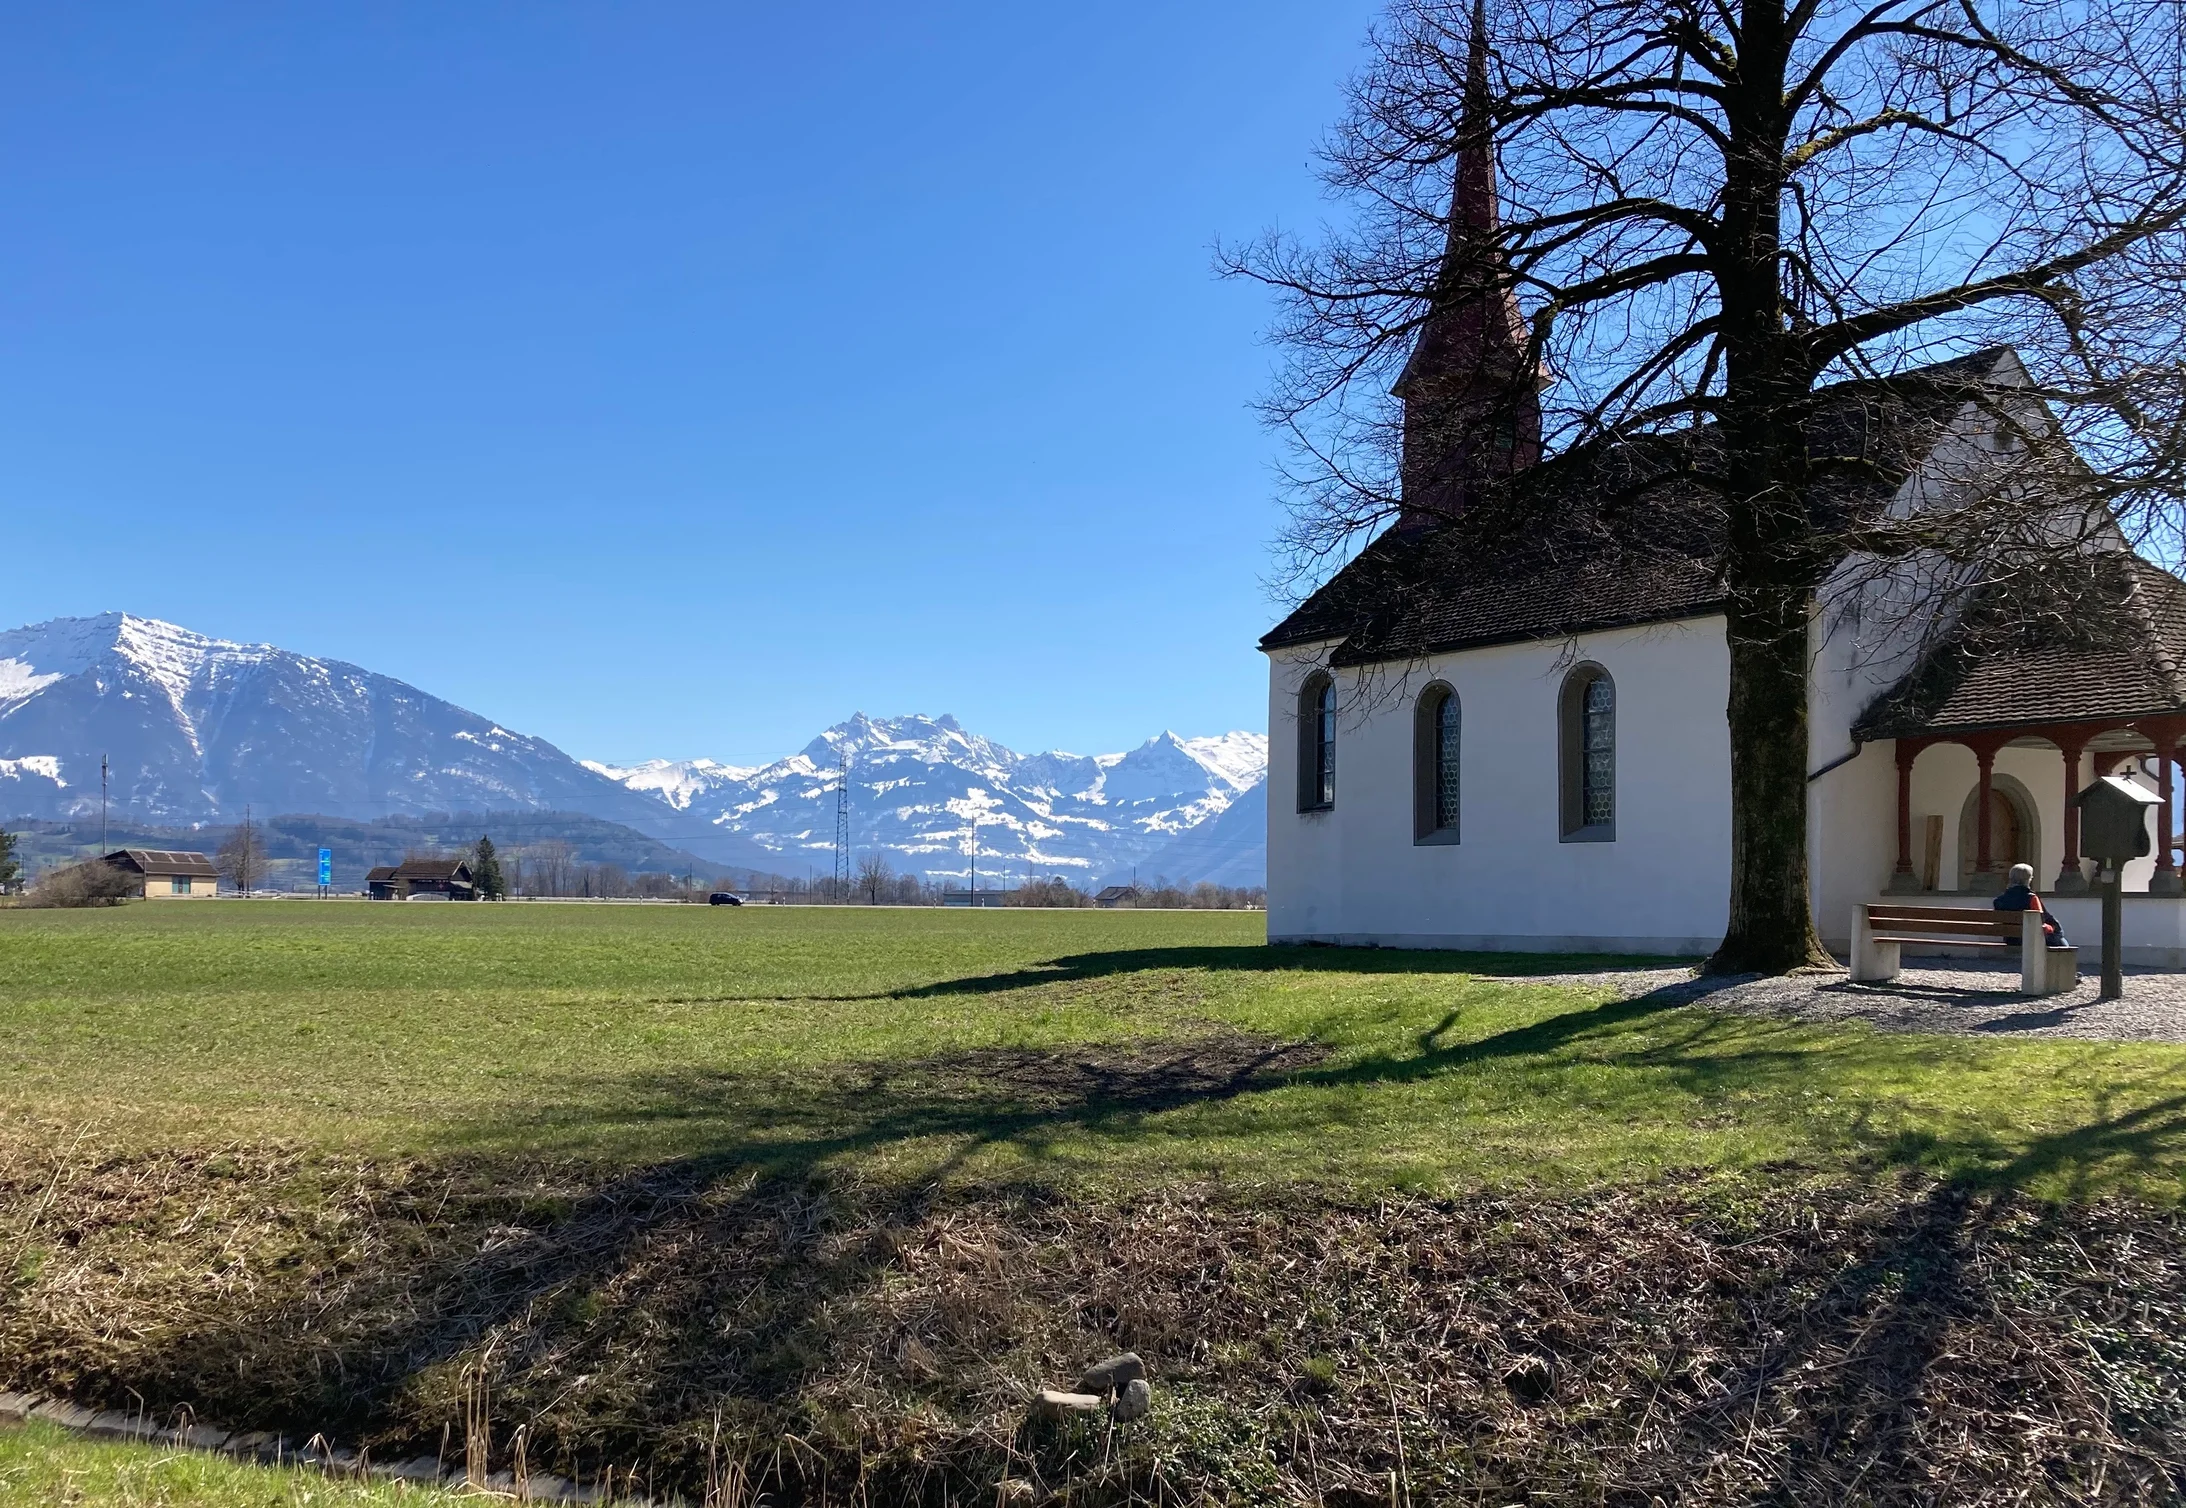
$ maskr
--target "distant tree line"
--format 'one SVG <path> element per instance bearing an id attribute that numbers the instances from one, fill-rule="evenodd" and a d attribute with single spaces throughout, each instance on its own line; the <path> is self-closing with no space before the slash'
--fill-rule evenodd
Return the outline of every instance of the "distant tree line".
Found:
<path id="1" fill-rule="evenodd" d="M 1138 886 L 1130 904 L 1139 909 L 1238 910 L 1243 909 L 1266 909 L 1266 892 L 1264 887 L 1231 887 L 1204 881 L 1188 884 L 1172 882 L 1164 877 L 1157 877 L 1151 885 Z"/>
<path id="2" fill-rule="evenodd" d="M 551 898 L 646 899 L 688 899 L 703 892 L 704 876 L 656 871 L 633 872 L 616 862 L 581 862 L 576 847 L 566 840 L 554 838 L 508 849 L 492 856 L 499 886 L 505 895 Z M 475 848 L 471 857 L 474 877 L 484 888 L 482 855 Z"/>
<path id="3" fill-rule="evenodd" d="M 865 854 L 848 884 L 827 876 L 795 877 L 753 870 L 724 873 L 633 871 L 613 862 L 581 862 L 576 845 L 558 837 L 504 848 L 484 834 L 466 849 L 412 846 L 404 860 L 463 858 L 482 898 L 528 897 L 702 901 L 710 892 L 727 891 L 748 899 L 774 903 L 941 906 L 967 888 L 895 870 L 885 854 Z M 1160 877 L 1137 888 L 1129 904 L 1141 909 L 1231 910 L 1264 908 L 1265 889 L 1177 882 Z M 214 861 L 230 891 L 246 894 L 265 887 L 275 865 L 291 862 L 268 857 L 264 825 L 245 817 L 220 843 Z M 46 905 L 113 904 L 126 892 L 126 879 L 93 859 L 50 868 L 37 878 Z M 1062 875 L 981 886 L 981 894 L 1009 907 L 1067 909 L 1094 907 L 1094 891 Z M 0 896 L 23 890 L 18 842 L 12 835 L 0 831 Z"/>
<path id="4" fill-rule="evenodd" d="M 862 859 L 849 883 L 839 882 L 832 874 L 801 878 L 755 872 L 745 875 L 741 884 L 728 875 L 721 878 L 716 888 L 729 890 L 755 900 L 787 904 L 853 904 L 907 906 L 941 906 L 946 886 L 913 874 L 897 874 L 883 855 L 871 854 Z"/>
<path id="5" fill-rule="evenodd" d="M 860 860 L 854 880 L 845 886 L 829 875 L 800 879 L 752 874 L 741 888 L 723 879 L 716 888 L 735 889 L 766 901 L 796 904 L 945 905 L 952 896 L 961 900 L 970 886 L 936 881 L 909 874 L 897 874 L 884 855 L 870 854 Z M 1224 886 L 1208 882 L 1173 882 L 1164 877 L 1136 888 L 1130 904 L 1141 909 L 1264 909 L 1265 888 Z M 1011 907 L 1058 909 L 1090 908 L 1096 904 L 1094 890 L 1058 874 L 1007 885 L 998 881 L 980 886 L 981 899 Z"/>

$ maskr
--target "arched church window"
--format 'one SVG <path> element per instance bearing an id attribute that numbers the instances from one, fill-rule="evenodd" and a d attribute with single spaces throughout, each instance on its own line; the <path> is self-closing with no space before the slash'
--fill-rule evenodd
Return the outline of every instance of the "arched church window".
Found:
<path id="1" fill-rule="evenodd" d="M 1576 667 L 1566 679 L 1560 700 L 1559 726 L 1561 793 L 1561 830 L 1565 841 L 1614 841 L 1616 752 L 1614 684 L 1604 668 L 1592 664 Z"/>
<path id="2" fill-rule="evenodd" d="M 1460 805 L 1461 747 L 1461 706 L 1455 691 L 1440 683 L 1428 687 L 1418 701 L 1415 717 L 1414 783 L 1415 787 L 1415 840 L 1425 843 L 1454 843 L 1458 841 Z"/>
<path id="3" fill-rule="evenodd" d="M 1337 701 L 1333 680 L 1324 672 L 1310 676 L 1301 691 L 1299 710 L 1300 750 L 1298 807 L 1301 812 L 1330 809 L 1334 802 L 1335 752 Z"/>

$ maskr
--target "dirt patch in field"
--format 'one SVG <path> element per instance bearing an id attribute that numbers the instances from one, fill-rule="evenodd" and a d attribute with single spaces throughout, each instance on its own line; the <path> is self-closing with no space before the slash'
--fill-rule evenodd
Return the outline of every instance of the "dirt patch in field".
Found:
<path id="1" fill-rule="evenodd" d="M 1318 1065 L 1329 1057 L 1326 1045 L 1236 1032 L 1224 1032 L 1187 1041 L 1073 1046 L 1067 1049 L 989 1048 L 947 1053 L 890 1065 L 860 1067 L 845 1077 L 856 1093 L 921 1098 L 940 1096 L 985 1100 L 1001 1098 L 1022 1106 L 1078 1113 L 1107 1111 L 1151 1113 L 1272 1088 L 1287 1075 Z"/>
<path id="2" fill-rule="evenodd" d="M 865 1188 L 686 1161 L 604 1179 L 579 1168 L 364 1164 L 259 1147 L 145 1158 L 34 1136 L 0 1149 L 0 1237 L 14 1249 L 0 1306 L 0 1386 L 340 1439 L 386 1456 L 462 1451 L 468 1429 L 501 1466 L 521 1447 L 531 1468 L 595 1479 L 606 1470 L 721 1501 L 993 1503 L 1004 1476 L 1033 1484 L 1031 1501 L 1306 1503 L 2069 1503 L 2174 1501 L 2186 1479 L 2186 1228 L 2177 1214 L 2117 1203 L 2056 1209 L 1921 1181 L 1730 1195 L 1689 1184 L 1637 1191 L 1355 1202 L 1188 1191 L 1104 1201 L 1001 1188 L 946 1191 Z M 964 1081 L 1018 1074 L 1016 1090 L 1132 1102 L 1278 1071 L 1262 1060 L 1138 1060 L 1124 1054 L 970 1054 L 872 1071 Z M 1129 1429 L 1025 1425 L 1029 1394 L 1124 1345 L 1146 1355 L 1158 1393 L 1153 1417 Z"/>

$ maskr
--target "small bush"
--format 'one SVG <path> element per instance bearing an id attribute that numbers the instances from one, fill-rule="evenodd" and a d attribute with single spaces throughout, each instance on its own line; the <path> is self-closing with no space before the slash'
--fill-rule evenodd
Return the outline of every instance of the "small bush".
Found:
<path id="1" fill-rule="evenodd" d="M 93 859 L 47 873 L 38 880 L 21 903 L 28 907 L 69 908 L 117 905 L 134 894 L 136 882 L 133 877 L 99 860 Z"/>

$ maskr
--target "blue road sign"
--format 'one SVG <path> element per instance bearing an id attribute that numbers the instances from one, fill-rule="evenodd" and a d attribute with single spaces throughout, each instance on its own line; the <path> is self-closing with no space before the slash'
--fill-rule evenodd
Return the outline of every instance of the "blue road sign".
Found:
<path id="1" fill-rule="evenodd" d="M 322 887 L 331 887 L 331 850 L 322 847 L 318 851 L 318 884 Z"/>

